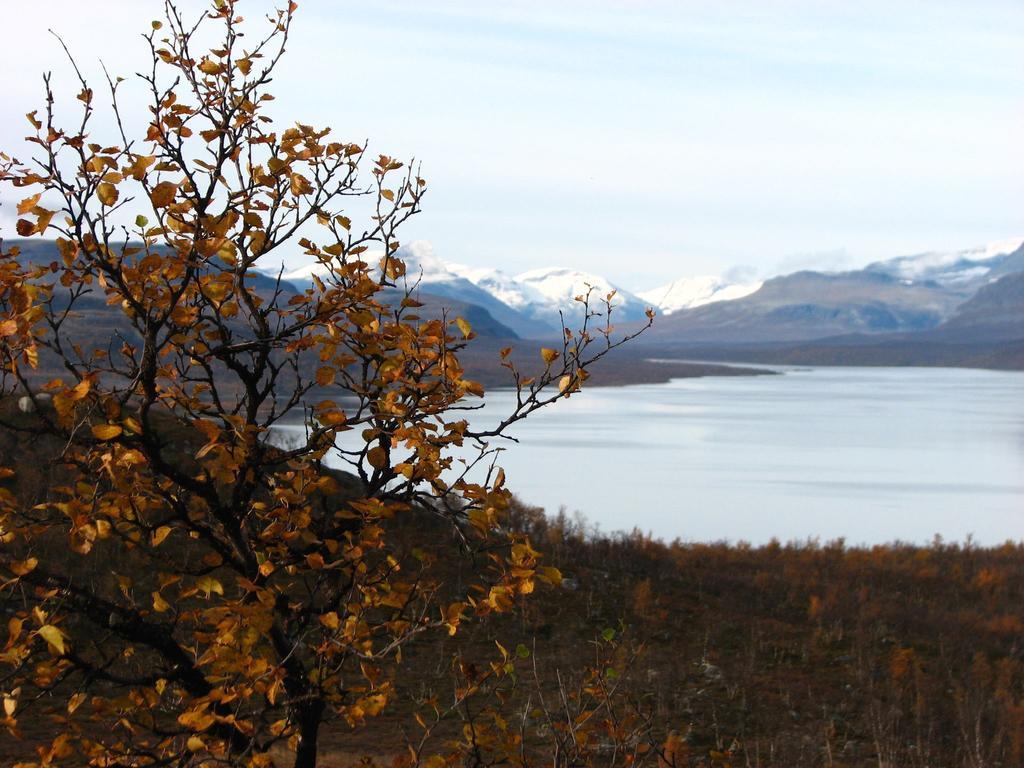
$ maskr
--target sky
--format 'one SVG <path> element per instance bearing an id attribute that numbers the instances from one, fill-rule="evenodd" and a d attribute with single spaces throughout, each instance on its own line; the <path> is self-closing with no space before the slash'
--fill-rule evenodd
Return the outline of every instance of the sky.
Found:
<path id="1" fill-rule="evenodd" d="M 498 267 L 511 274 L 552 264 L 603 274 L 627 289 L 642 290 L 689 274 L 771 275 L 803 268 L 840 269 L 898 255 L 969 247 L 1024 234 L 1024 4 L 1017 0 L 816 2 L 649 0 L 582 0 L 491 2 L 301 0 L 291 42 L 274 85 L 276 117 L 331 127 L 345 140 L 369 140 L 372 151 L 418 160 L 430 185 L 423 212 L 407 226 L 404 240 L 427 239 L 444 260 Z M 101 59 L 112 72 L 129 76 L 148 62 L 141 34 L 162 11 L 162 0 L 4 2 L 0 8 L 7 34 L 0 50 L 0 150 L 24 156 L 25 113 L 41 105 L 41 72 L 52 69 L 58 93 L 77 93 L 71 72 L 49 28 L 61 34 L 89 78 L 102 81 Z M 242 0 L 241 11 L 255 23 L 271 2 Z M 1 198 L 0 225 L 11 229 L 12 200 Z M 181 0 L 188 14 L 202 9 L 200 0 Z"/>

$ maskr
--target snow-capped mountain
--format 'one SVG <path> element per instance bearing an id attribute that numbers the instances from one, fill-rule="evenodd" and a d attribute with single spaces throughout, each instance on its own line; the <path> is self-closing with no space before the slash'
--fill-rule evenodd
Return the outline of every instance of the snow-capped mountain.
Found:
<path id="1" fill-rule="evenodd" d="M 997 241 L 981 247 L 947 252 L 931 252 L 895 258 L 869 264 L 864 271 L 884 274 L 906 281 L 916 282 L 931 281 L 948 288 L 964 288 L 987 282 L 991 272 L 999 266 L 1006 257 L 1019 249 L 1024 243 L 1024 238 Z"/>
<path id="2" fill-rule="evenodd" d="M 447 266 L 434 252 L 432 245 L 426 241 L 414 241 L 399 249 L 399 255 L 407 266 L 407 279 L 411 284 L 417 280 L 424 286 L 442 283 L 449 283 L 459 280 L 459 276 L 450 271 Z M 313 263 L 285 273 L 283 279 L 296 284 L 308 283 L 314 274 L 320 276 L 327 274 L 329 270 L 321 263 Z M 383 256 L 383 250 L 365 252 L 362 257 L 368 264 L 373 264 Z"/>
<path id="3" fill-rule="evenodd" d="M 532 286 L 519 282 L 516 278 L 497 269 L 486 267 L 477 267 L 452 263 L 447 266 L 455 274 L 468 280 L 512 308 L 529 313 L 532 308 L 548 303 L 546 297 Z"/>
<path id="4" fill-rule="evenodd" d="M 589 286 L 593 287 L 591 309 L 601 311 L 603 298 L 614 290 L 616 294 L 612 301 L 614 310 L 613 322 L 625 322 L 643 319 L 646 306 L 637 296 L 614 285 L 601 276 L 564 267 L 542 268 L 511 276 L 497 269 L 451 264 L 448 268 L 516 310 L 555 329 L 560 329 L 563 313 L 568 322 L 583 309 L 574 297 L 586 294 Z"/>
<path id="5" fill-rule="evenodd" d="M 565 267 L 551 267 L 531 270 L 515 276 L 515 282 L 543 297 L 543 303 L 533 305 L 531 309 L 533 314 L 547 318 L 549 322 L 559 323 L 559 310 L 568 315 L 583 306 L 575 300 L 577 296 L 586 295 L 591 288 L 591 309 L 601 311 L 604 298 L 614 291 L 612 302 L 614 322 L 625 322 L 643 319 L 648 305 L 636 295 L 617 286 L 601 276 Z"/>
<path id="6" fill-rule="evenodd" d="M 563 317 L 568 325 L 577 325 L 582 305 L 574 299 L 593 287 L 593 308 L 600 311 L 603 297 L 615 290 L 613 322 L 617 324 L 643 320 L 649 305 L 665 317 L 651 337 L 668 336 L 691 339 L 721 340 L 813 338 L 825 334 L 913 331 L 936 326 L 980 288 L 1006 274 L 1024 270 L 1024 237 L 970 249 L 898 257 L 845 273 L 801 272 L 761 281 L 732 281 L 716 276 L 683 277 L 651 290 L 632 293 L 598 275 L 566 267 L 548 267 L 511 275 L 497 269 L 444 262 L 427 241 L 413 241 L 397 252 L 406 263 L 408 283 L 418 282 L 422 294 L 436 303 L 449 298 L 452 306 L 473 305 L 485 309 L 493 319 L 523 338 L 544 338 L 559 334 Z M 308 284 L 312 274 L 325 271 L 319 264 L 285 273 L 285 279 L 296 284 Z M 381 256 L 366 254 L 371 263 Z"/>
<path id="7" fill-rule="evenodd" d="M 420 292 L 438 297 L 451 299 L 479 306 L 487 310 L 493 318 L 522 337 L 543 337 L 553 335 L 555 328 L 513 307 L 487 290 L 452 270 L 449 265 L 438 257 L 429 242 L 420 240 L 402 246 L 396 254 L 406 263 L 406 281 L 410 287 L 418 282 Z M 328 270 L 321 264 L 311 264 L 284 274 L 282 278 L 296 285 L 308 284 L 313 274 L 324 275 Z M 383 251 L 364 253 L 364 259 L 371 264 L 383 257 Z"/>
<path id="8" fill-rule="evenodd" d="M 522 335 L 535 337 L 551 335 L 560 331 L 563 312 L 568 322 L 573 322 L 583 306 L 574 297 L 587 293 L 589 286 L 593 287 L 592 310 L 601 311 L 603 298 L 613 291 L 614 322 L 630 322 L 644 319 L 649 302 L 597 275 L 565 267 L 536 269 L 513 276 L 494 268 L 480 267 L 445 262 L 437 256 L 429 241 L 414 241 L 399 248 L 398 254 L 407 265 L 406 278 L 411 285 L 418 280 L 421 292 L 455 299 L 483 306 L 498 320 Z M 308 284 L 313 274 L 323 274 L 328 270 L 320 264 L 313 264 L 285 273 L 284 279 L 295 284 Z M 366 253 L 364 257 L 370 264 L 382 257 L 380 253 Z"/>
<path id="9" fill-rule="evenodd" d="M 762 281 L 746 283 L 730 283 L 717 276 L 697 276 L 680 278 L 669 283 L 647 291 L 639 292 L 638 297 L 657 309 L 661 314 L 668 315 L 679 310 L 699 307 L 713 302 L 737 299 L 752 294 L 763 285 Z"/>

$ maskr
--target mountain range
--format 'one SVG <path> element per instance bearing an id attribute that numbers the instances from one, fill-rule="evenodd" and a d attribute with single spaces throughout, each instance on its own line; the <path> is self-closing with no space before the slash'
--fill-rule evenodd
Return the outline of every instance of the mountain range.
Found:
<path id="1" fill-rule="evenodd" d="M 715 276 L 682 277 L 654 289 L 632 292 L 599 275 L 565 267 L 549 267 L 511 275 L 494 268 L 447 263 L 436 255 L 428 242 L 416 241 L 398 251 L 407 264 L 409 281 L 419 281 L 421 292 L 478 306 L 522 338 L 546 338 L 560 331 L 563 320 L 570 326 L 579 321 L 580 304 L 573 299 L 593 287 L 598 298 L 615 291 L 613 322 L 626 325 L 643 320 L 646 307 L 652 306 L 660 316 L 644 341 L 665 344 L 735 344 L 808 341 L 839 336 L 901 334 L 941 330 L 946 335 L 995 333 L 1000 338 L 1024 338 L 1024 309 L 1005 298 L 1011 288 L 1000 285 L 1002 278 L 1024 274 L 1024 240 L 1018 239 L 965 250 L 924 253 L 871 263 L 861 269 L 842 272 L 801 271 L 760 281 L 734 282 Z M 302 288 L 320 265 L 290 271 L 283 276 Z"/>
<path id="2" fill-rule="evenodd" d="M 498 269 L 444 262 L 426 241 L 414 241 L 398 251 L 407 264 L 407 280 L 417 288 L 426 316 L 445 310 L 465 317 L 481 337 L 548 339 L 561 335 L 562 322 L 571 327 L 579 324 L 581 305 L 573 299 L 592 287 L 599 298 L 614 292 L 612 322 L 627 329 L 644 320 L 647 307 L 652 306 L 659 316 L 640 342 L 665 348 L 748 348 L 752 345 L 785 347 L 813 343 L 817 350 L 830 345 L 847 350 L 852 346 L 907 343 L 982 344 L 1024 340 L 1024 240 L 1018 239 L 965 250 L 925 253 L 875 262 L 860 269 L 841 272 L 801 271 L 760 281 L 734 282 L 715 276 L 682 277 L 654 289 L 632 292 L 599 275 L 564 267 L 540 268 L 512 276 Z M 34 239 L 9 241 L 20 248 L 23 258 L 46 263 L 57 258 L 54 242 Z M 324 266 L 314 264 L 284 272 L 285 291 L 303 291 Z M 271 290 L 277 271 L 253 276 Z"/>

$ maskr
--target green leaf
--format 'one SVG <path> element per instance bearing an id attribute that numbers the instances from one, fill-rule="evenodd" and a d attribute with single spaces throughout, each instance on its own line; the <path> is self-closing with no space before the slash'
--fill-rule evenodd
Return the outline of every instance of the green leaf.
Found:
<path id="1" fill-rule="evenodd" d="M 524 659 L 529 658 L 530 654 L 530 650 L 523 644 L 521 643 L 516 646 L 516 653 L 519 658 Z"/>
<path id="2" fill-rule="evenodd" d="M 602 633 L 602 638 L 607 642 L 611 642 L 615 637 L 616 633 L 614 629 L 610 628 L 606 628 Z"/>

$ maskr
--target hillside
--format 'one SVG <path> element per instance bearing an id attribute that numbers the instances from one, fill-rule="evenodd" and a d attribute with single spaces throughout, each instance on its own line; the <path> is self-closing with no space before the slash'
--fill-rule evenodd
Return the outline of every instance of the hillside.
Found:
<path id="1" fill-rule="evenodd" d="M 618 677 L 622 698 L 648 717 L 659 741 L 674 732 L 676 768 L 747 765 L 774 768 L 910 766 L 1011 768 L 1021 765 L 1024 745 L 1024 661 L 1018 643 L 1024 628 L 1024 546 L 1010 544 L 992 549 L 938 542 L 928 547 L 897 545 L 861 549 L 813 542 L 757 547 L 653 541 L 640 533 L 597 535 L 583 523 L 516 505 L 507 523 L 525 534 L 563 574 L 562 588 L 544 588 L 523 602 L 512 617 L 465 624 L 456 637 L 434 635 L 409 646 L 391 680 L 398 692 L 395 703 L 357 732 L 341 725 L 323 735 L 322 748 L 327 765 L 354 765 L 366 753 L 387 765 L 404 752 L 404 737 L 417 734 L 413 714 L 451 696 L 453 657 L 484 669 L 496 653 L 494 641 L 527 652 L 517 662 L 520 681 L 504 705 L 509 718 L 525 716 L 541 696 L 558 698 L 561 685 L 574 685 L 603 637 L 641 651 Z M 0 430 L 0 464 L 15 457 L 29 470 L 0 483 L 26 500 L 40 501 L 59 476 L 59 444 Z M 450 551 L 445 579 L 454 584 L 476 566 L 456 555 L 457 546 L 436 516 L 412 511 L 389 524 L 408 550 Z M 0 740 L 0 763 L 27 756 L 53 726 L 37 720 L 26 727 L 26 741 Z M 458 735 L 463 721 L 455 712 L 440 729 L 441 739 Z M 546 734 L 528 727 L 524 732 L 526 749 L 540 749 Z M 11 418 L 9 403 L 0 407 L 5 420 Z"/>
<path id="2" fill-rule="evenodd" d="M 937 329 L 947 338 L 954 337 L 965 339 L 1018 339 L 1024 337 L 1024 271 L 1007 274 L 984 286 L 970 299 L 958 307 L 954 314 Z"/>

